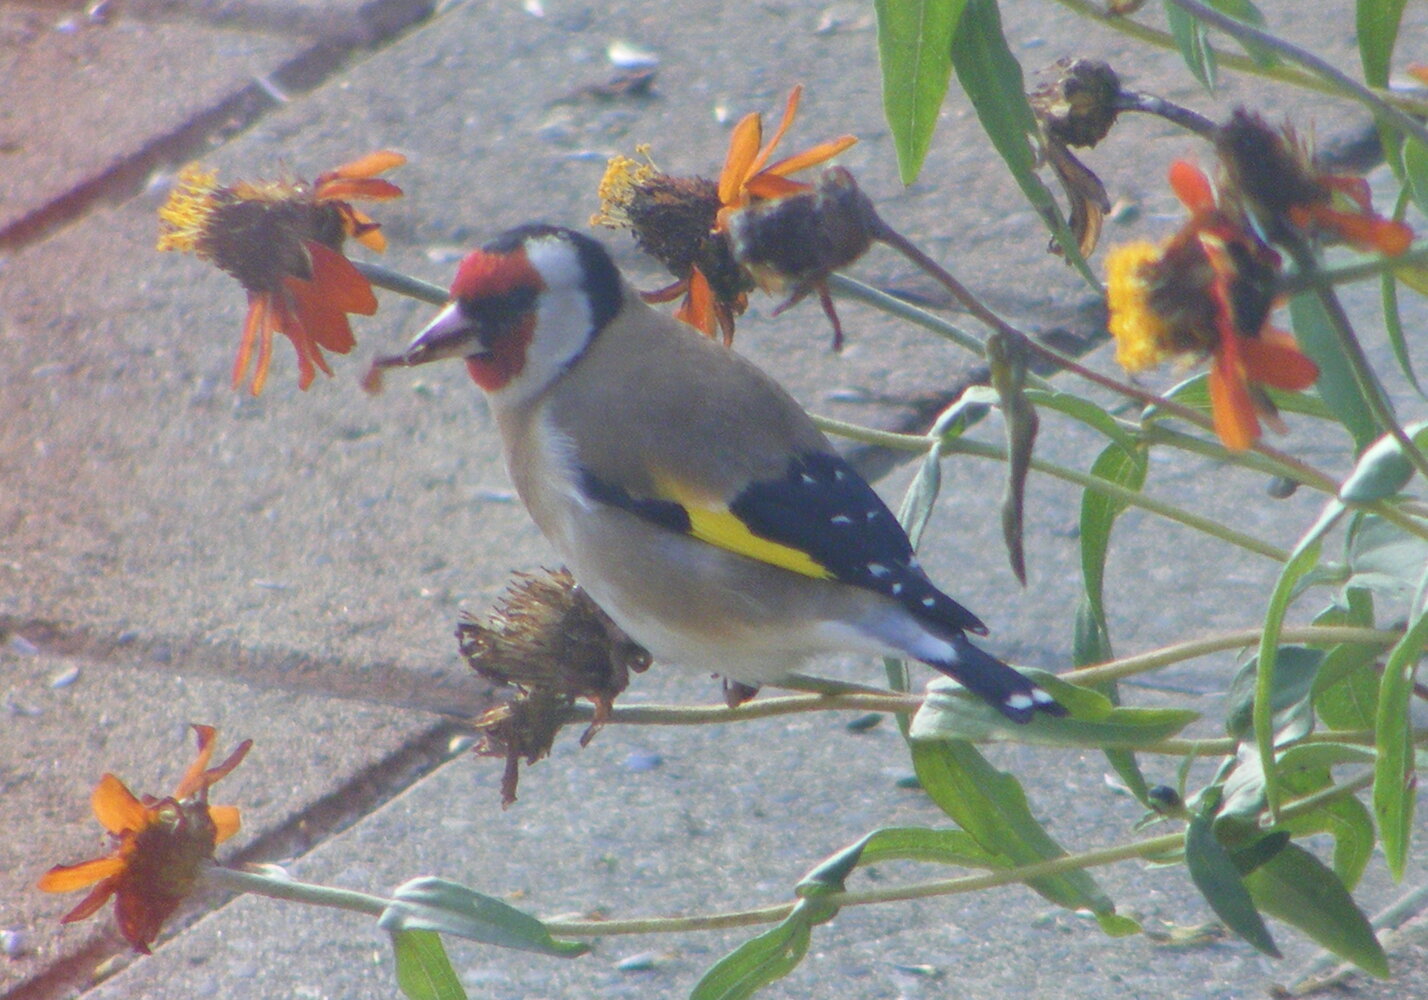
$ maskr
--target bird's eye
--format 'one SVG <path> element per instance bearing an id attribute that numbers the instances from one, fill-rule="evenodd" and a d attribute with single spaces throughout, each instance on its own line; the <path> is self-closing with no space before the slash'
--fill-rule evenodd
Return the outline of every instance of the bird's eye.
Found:
<path id="1" fill-rule="evenodd" d="M 467 306 L 470 315 L 482 329 L 489 331 L 505 331 L 517 326 L 534 306 L 537 295 L 537 289 L 527 286 L 515 288 L 505 292 L 483 296 L 470 301 Z"/>

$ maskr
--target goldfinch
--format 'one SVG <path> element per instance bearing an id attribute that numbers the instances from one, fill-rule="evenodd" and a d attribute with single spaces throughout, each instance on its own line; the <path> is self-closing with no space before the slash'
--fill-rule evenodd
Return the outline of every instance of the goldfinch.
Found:
<path id="1" fill-rule="evenodd" d="M 982 621 L 935 586 L 918 564 L 907 536 L 879 496 L 835 450 L 791 396 L 752 363 L 645 304 L 597 241 L 568 229 L 533 224 L 504 233 L 460 262 L 449 302 L 391 363 L 409 365 L 461 357 L 494 413 L 510 477 L 534 521 L 597 605 L 659 661 L 707 670 L 748 686 L 777 681 L 814 655 L 843 650 L 912 657 L 949 675 L 1017 722 L 1065 712 L 1045 691 L 968 640 L 966 633 L 986 634 Z"/>

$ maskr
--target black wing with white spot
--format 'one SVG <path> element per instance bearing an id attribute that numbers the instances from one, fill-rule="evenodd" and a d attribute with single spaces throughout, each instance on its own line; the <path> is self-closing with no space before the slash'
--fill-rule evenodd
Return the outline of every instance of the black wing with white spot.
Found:
<path id="1" fill-rule="evenodd" d="M 814 452 L 795 457 L 783 478 L 756 482 L 745 488 L 728 508 L 757 536 L 807 553 L 840 581 L 892 597 L 918 617 L 936 626 L 985 634 L 987 629 L 976 616 L 936 588 L 917 564 L 908 536 L 878 495 L 846 461 L 835 454 Z"/>

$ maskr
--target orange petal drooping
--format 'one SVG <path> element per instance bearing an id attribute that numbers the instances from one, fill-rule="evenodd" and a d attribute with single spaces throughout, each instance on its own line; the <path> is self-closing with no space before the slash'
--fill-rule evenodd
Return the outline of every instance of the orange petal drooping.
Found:
<path id="1" fill-rule="evenodd" d="M 1169 169 L 1169 182 L 1176 195 L 1185 207 L 1193 213 L 1199 213 L 1212 210 L 1216 207 L 1213 188 L 1208 177 L 1198 168 L 1187 161 L 1177 160 L 1172 163 Z"/>

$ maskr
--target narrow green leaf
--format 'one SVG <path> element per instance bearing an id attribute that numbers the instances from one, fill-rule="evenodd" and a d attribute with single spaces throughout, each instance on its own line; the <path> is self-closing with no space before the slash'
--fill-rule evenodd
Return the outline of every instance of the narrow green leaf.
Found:
<path id="1" fill-rule="evenodd" d="M 1310 699 L 1315 679 L 1325 656 L 1324 651 L 1295 645 L 1285 645 L 1277 650 L 1273 681 L 1270 692 L 1272 719 L 1276 745 L 1300 738 L 1308 733 L 1312 727 Z M 1240 670 L 1232 681 L 1226 700 L 1227 707 L 1225 727 L 1227 735 L 1238 739 L 1251 731 L 1258 676 L 1258 657 L 1252 657 Z"/>
<path id="2" fill-rule="evenodd" d="M 1026 96 L 1023 72 L 1005 40 L 997 0 L 968 0 L 952 39 L 951 58 L 959 83 L 970 100 L 982 126 L 1027 199 L 1045 223 L 1068 261 L 1099 291 L 1099 280 L 1086 262 L 1057 202 L 1036 171 L 1038 158 L 1030 140 L 1040 129 Z"/>
<path id="3" fill-rule="evenodd" d="M 393 902 L 379 917 L 378 926 L 394 934 L 409 930 L 431 931 L 449 934 L 503 947 L 562 957 L 574 957 L 589 951 L 589 945 L 553 939 L 542 922 L 500 900 L 446 880 L 433 877 L 421 877 L 407 882 L 393 892 Z"/>
<path id="4" fill-rule="evenodd" d="M 1082 495 L 1079 526 L 1083 588 L 1088 607 L 1098 629 L 1106 632 L 1103 598 L 1104 572 L 1113 524 L 1126 507 L 1125 502 L 1088 488 Z M 1128 450 L 1116 443 L 1103 450 L 1092 465 L 1090 474 L 1138 492 L 1143 486 L 1147 470 L 1146 451 L 1142 448 Z"/>
<path id="5" fill-rule="evenodd" d="M 1344 643 L 1329 647 L 1316 678 L 1312 696 L 1315 712 L 1322 724 L 1333 730 L 1360 730 L 1372 728 L 1376 717 L 1379 680 L 1374 665 L 1383 650 L 1376 644 Z M 1315 617 L 1315 625 L 1369 627 L 1374 625 L 1374 600 L 1371 592 L 1357 587 L 1345 587 L 1340 600 Z"/>
<path id="6" fill-rule="evenodd" d="M 1400 370 L 1421 398 L 1426 396 L 1417 376 L 1412 361 L 1403 327 L 1398 295 L 1399 278 L 1394 273 L 1385 273 L 1381 278 L 1381 297 L 1385 329 L 1391 347 Z"/>
<path id="7" fill-rule="evenodd" d="M 812 919 L 816 912 L 821 915 L 822 908 L 812 901 L 802 899 L 783 922 L 768 931 L 745 942 L 706 971 L 690 993 L 690 1000 L 745 1000 L 763 987 L 784 977 L 796 968 L 806 954 L 811 938 L 811 926 L 819 920 Z"/>
<path id="8" fill-rule="evenodd" d="M 1333 869 L 1341 881 L 1350 891 L 1356 885 L 1371 858 L 1376 841 L 1375 829 L 1370 811 L 1358 798 L 1343 797 L 1327 802 L 1310 812 L 1298 815 L 1284 823 L 1283 829 L 1299 837 L 1322 833 L 1330 834 L 1334 839 Z M 1292 747 L 1281 754 L 1279 764 L 1283 786 L 1287 793 L 1299 799 L 1329 788 L 1333 782 L 1331 767 L 1347 764 L 1371 765 L 1376 757 L 1371 749 L 1351 744 L 1313 743 Z"/>
<path id="9" fill-rule="evenodd" d="M 436 932 L 427 930 L 400 930 L 391 933 L 395 959 L 395 974 L 399 988 L 409 1000 L 467 1000 L 467 996 L 447 956 L 441 938 Z"/>
<path id="10" fill-rule="evenodd" d="M 1403 489 L 1412 477 L 1414 469 L 1410 461 L 1404 454 L 1398 439 L 1385 433 L 1362 453 L 1353 470 L 1340 487 L 1339 497 L 1347 503 L 1370 503 L 1395 495 Z M 1416 422 L 1405 426 L 1404 431 L 1412 442 L 1421 449 L 1428 443 L 1428 422 Z"/>
<path id="11" fill-rule="evenodd" d="M 884 113 L 892 134 L 901 180 L 906 186 L 917 179 L 929 148 L 950 80 L 952 37 L 968 0 L 874 0 L 881 70 Z"/>
<path id="12" fill-rule="evenodd" d="M 1370 86 L 1383 88 L 1388 85 L 1392 57 L 1406 0 L 1356 0 L 1356 31 L 1365 81 Z"/>
<path id="13" fill-rule="evenodd" d="M 1070 713 L 1065 717 L 1038 716 L 1028 724 L 1013 723 L 984 701 L 951 680 L 939 678 L 928 683 L 925 700 L 914 715 L 909 734 L 912 740 L 942 740 L 982 742 L 1004 741 L 1043 746 L 1085 748 L 1144 748 L 1173 736 L 1200 717 L 1192 710 L 1113 707 L 1104 695 L 1063 683 L 1058 689 L 1053 675 L 1036 673 L 1035 677 Z M 1090 694 L 1107 704 L 1106 711 L 1093 715 L 1078 710 L 1074 702 Z"/>
<path id="14" fill-rule="evenodd" d="M 963 867 L 988 868 L 1005 867 L 1005 860 L 994 856 L 983 848 L 965 831 L 949 829 L 934 829 L 919 827 L 891 827 L 877 830 L 864 840 L 859 865 L 867 866 L 890 860 L 911 860 Z"/>
<path id="15" fill-rule="evenodd" d="M 1282 957 L 1241 877 L 1239 869 L 1231 855 L 1216 838 L 1211 813 L 1214 803 L 1212 795 L 1204 808 L 1190 817 L 1185 838 L 1185 861 L 1192 881 L 1215 913 L 1228 928 L 1259 950 L 1276 958 Z"/>
<path id="16" fill-rule="evenodd" d="M 1210 5 L 1222 13 L 1253 27 L 1265 28 L 1267 23 L 1263 13 L 1249 0 L 1210 0 Z M 1270 67 L 1280 64 L 1280 59 L 1274 51 L 1256 43 L 1241 39 L 1235 39 L 1248 56 L 1261 66 Z"/>
<path id="17" fill-rule="evenodd" d="M 1366 448 L 1381 432 L 1358 385 L 1351 367 L 1339 345 L 1330 320 L 1316 294 L 1311 291 L 1290 297 L 1290 313 L 1294 332 L 1302 349 L 1319 367 L 1321 373 L 1314 389 L 1353 438 L 1356 451 Z"/>
<path id="18" fill-rule="evenodd" d="M 985 347 L 991 382 L 997 394 L 1004 425 L 1007 448 L 1006 478 L 1001 510 L 1004 543 L 1013 572 L 1023 587 L 1027 584 L 1023 535 L 1025 486 L 1039 426 L 1039 418 L 1035 407 L 1028 399 L 1025 392 L 1030 350 L 1024 338 L 997 331 L 988 336 Z"/>
<path id="19" fill-rule="evenodd" d="M 1428 212 L 1428 148 L 1415 138 L 1404 136 L 1400 160 L 1408 186 L 1408 191 L 1419 210 Z M 1414 283 L 1413 288 L 1423 291 L 1418 284 Z M 1400 273 L 1401 279 L 1409 280 L 1405 274 Z"/>
<path id="20" fill-rule="evenodd" d="M 1411 626 L 1389 654 L 1382 674 L 1375 730 L 1378 755 L 1372 798 L 1386 861 L 1393 878 L 1401 880 L 1404 873 L 1411 836 L 1417 784 L 1412 722 L 1409 712 L 1415 674 L 1420 656 L 1428 639 L 1428 614 L 1420 611 Z"/>
<path id="21" fill-rule="evenodd" d="M 1216 89 L 1217 67 L 1214 52 L 1209 43 L 1205 25 L 1185 10 L 1167 0 L 1165 4 L 1168 24 L 1182 58 L 1197 80 L 1213 95 Z"/>
<path id="22" fill-rule="evenodd" d="M 1390 600 L 1410 599 L 1421 582 L 1424 567 L 1428 565 L 1428 542 L 1418 536 L 1409 534 L 1395 524 L 1375 515 L 1361 515 L 1354 518 L 1346 547 L 1349 576 L 1344 586 L 1381 595 Z"/>
<path id="23" fill-rule="evenodd" d="M 1014 866 L 1066 855 L 1030 812 L 1023 789 L 1012 775 L 996 770 L 971 744 L 959 741 L 913 741 L 911 747 L 914 767 L 926 793 L 985 850 Z M 1114 913 L 1114 904 L 1085 870 L 1031 880 L 1027 885 L 1047 899 L 1069 909 L 1087 909 L 1099 915 Z"/>
<path id="24" fill-rule="evenodd" d="M 1138 439 L 1123 428 L 1112 414 L 1092 401 L 1067 392 L 1029 386 L 1025 391 L 1026 398 L 1040 409 L 1057 411 L 1071 417 L 1100 433 L 1129 452 L 1134 452 L 1143 447 Z"/>
<path id="25" fill-rule="evenodd" d="M 1278 818 L 1279 798 L 1273 763 L 1274 744 L 1273 705 L 1276 660 L 1279 648 L 1279 638 L 1287 610 L 1299 580 L 1316 567 L 1321 553 L 1323 536 L 1336 524 L 1344 512 L 1343 504 L 1332 500 L 1325 508 L 1318 520 L 1301 539 L 1285 564 L 1270 596 L 1258 653 L 1257 676 L 1253 714 L 1253 725 L 1255 741 L 1266 780 L 1265 793 L 1270 816 Z"/>
<path id="26" fill-rule="evenodd" d="M 1244 883 L 1255 904 L 1265 912 L 1297 928 L 1324 948 L 1375 976 L 1386 979 L 1389 974 L 1387 958 L 1368 920 L 1337 876 L 1303 847 L 1290 843 L 1244 878 Z"/>

